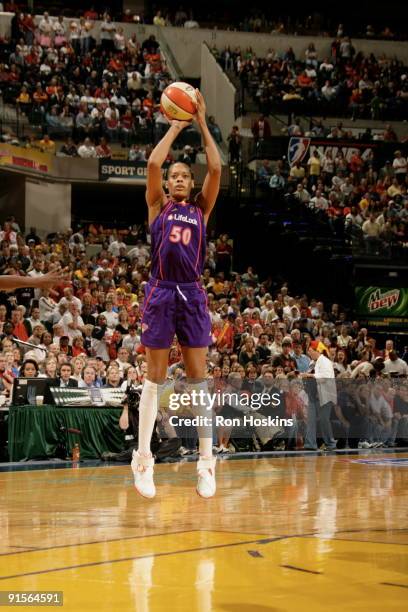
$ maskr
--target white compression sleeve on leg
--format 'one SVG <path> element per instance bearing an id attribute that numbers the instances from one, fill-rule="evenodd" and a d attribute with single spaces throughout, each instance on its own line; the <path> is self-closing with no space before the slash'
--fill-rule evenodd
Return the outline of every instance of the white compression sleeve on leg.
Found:
<path id="1" fill-rule="evenodd" d="M 140 454 L 147 455 L 151 453 L 151 439 L 157 415 L 160 397 L 160 393 L 162 386 L 146 379 L 143 385 L 139 406 L 139 420 L 138 443 L 138 451 Z"/>
<path id="2" fill-rule="evenodd" d="M 195 391 L 200 394 L 198 404 L 191 404 L 191 410 L 195 416 L 206 417 L 206 425 L 197 426 L 197 430 L 199 439 L 199 450 L 200 456 L 208 457 L 212 457 L 212 450 L 213 440 L 212 436 L 213 426 L 213 414 L 212 409 L 210 409 L 208 384 L 206 380 L 199 382 L 189 382 L 189 391 Z"/>

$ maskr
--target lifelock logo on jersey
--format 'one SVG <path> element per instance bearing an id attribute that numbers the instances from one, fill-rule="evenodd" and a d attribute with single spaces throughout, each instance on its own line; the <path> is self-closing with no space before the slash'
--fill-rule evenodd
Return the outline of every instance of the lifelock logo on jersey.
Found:
<path id="1" fill-rule="evenodd" d="M 188 223 L 192 224 L 197 225 L 197 219 L 187 217 L 186 215 L 177 214 L 173 215 L 172 214 L 168 215 L 168 220 L 182 221 Z"/>

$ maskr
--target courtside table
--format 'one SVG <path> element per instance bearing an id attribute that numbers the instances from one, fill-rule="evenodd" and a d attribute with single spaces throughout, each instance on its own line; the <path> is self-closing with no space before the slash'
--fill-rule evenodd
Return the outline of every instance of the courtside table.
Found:
<path id="1" fill-rule="evenodd" d="M 74 406 L 58 407 L 54 405 L 31 406 L 10 406 L 8 422 L 8 438 L 9 460 L 14 462 L 19 461 L 46 459 L 55 457 L 55 453 L 61 437 L 61 428 L 73 428 L 81 431 L 81 435 L 73 433 L 64 432 L 68 454 L 76 443 L 79 443 L 81 459 L 100 459 L 102 452 L 121 452 L 125 446 L 124 432 L 119 428 L 119 418 L 122 411 L 122 407 L 85 407 Z"/>

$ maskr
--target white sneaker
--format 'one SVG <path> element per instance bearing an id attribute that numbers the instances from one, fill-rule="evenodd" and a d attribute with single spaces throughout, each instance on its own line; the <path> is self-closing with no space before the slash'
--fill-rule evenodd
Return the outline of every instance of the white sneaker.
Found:
<path id="1" fill-rule="evenodd" d="M 361 442 L 359 442 L 359 445 L 358 445 L 360 449 L 368 449 L 372 447 L 372 444 L 369 442 L 365 440 Z"/>
<path id="2" fill-rule="evenodd" d="M 215 495 L 216 489 L 215 473 L 216 457 L 212 457 L 210 458 L 200 458 L 197 464 L 198 479 L 197 488 L 197 494 L 204 498 L 209 498 Z"/>
<path id="3" fill-rule="evenodd" d="M 134 477 L 135 487 L 139 494 L 146 498 L 153 498 L 156 494 L 156 490 L 153 479 L 153 474 L 154 458 L 141 456 L 134 449 L 132 456 L 132 460 L 131 465 Z"/>

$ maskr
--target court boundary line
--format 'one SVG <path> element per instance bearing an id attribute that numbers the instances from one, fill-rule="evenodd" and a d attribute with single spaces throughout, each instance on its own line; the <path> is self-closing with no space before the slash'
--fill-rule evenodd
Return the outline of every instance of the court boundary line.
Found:
<path id="1" fill-rule="evenodd" d="M 32 552 L 52 550 L 58 550 L 64 548 L 70 548 L 78 546 L 84 546 L 88 545 L 110 543 L 131 540 L 136 539 L 149 538 L 157 536 L 175 535 L 180 534 L 193 533 L 200 530 L 193 529 L 189 530 L 184 530 L 173 532 L 162 532 L 154 534 L 127 536 L 116 538 L 100 540 L 96 540 L 88 542 L 79 542 L 46 547 L 40 547 L 34 548 L 29 546 L 27 550 L 21 550 L 12 552 L 0 553 L 0 557 L 15 555 Z"/>
<path id="2" fill-rule="evenodd" d="M 21 552 L 26 552 L 31 549 L 34 550 L 42 550 L 38 547 L 32 546 L 28 546 L 28 544 L 25 548 L 25 546 L 13 545 L 8 545 L 10 549 L 11 548 L 25 549 Z"/>
<path id="3" fill-rule="evenodd" d="M 35 571 L 12 575 L 6 576 L 0 576 L 0 581 L 9 580 L 30 576 L 57 572 L 62 571 L 71 571 L 69 570 L 106 565 L 116 563 L 133 561 L 141 559 L 162 557 L 197 552 L 237 546 L 257 543 L 261 543 L 259 538 L 245 541 L 220 544 L 194 548 L 163 552 L 127 557 L 115 559 L 91 562 L 83 564 L 74 565 Z M 282 536 L 274 539 L 274 541 L 283 540 L 293 536 Z M 201 533 L 198 529 L 196 532 Z"/>
<path id="4" fill-rule="evenodd" d="M 362 543 L 379 544 L 397 546 L 408 546 L 408 541 L 407 543 L 397 542 L 387 542 L 383 541 L 367 540 L 358 540 L 350 538 L 334 537 L 336 538 L 329 538 L 337 541 L 354 542 Z M 385 529 L 383 533 L 387 533 L 389 532 Z M 355 532 L 358 533 L 360 532 Z"/>
<path id="5" fill-rule="evenodd" d="M 36 575 L 89 567 L 105 565 L 115 563 L 132 561 L 147 558 L 152 558 L 210 550 L 250 544 L 268 544 L 283 540 L 301 538 L 312 538 L 316 536 L 316 532 L 315 533 L 303 534 L 285 535 L 268 538 L 258 538 L 245 541 L 213 545 L 176 551 L 168 551 L 110 560 L 97 561 L 88 563 L 49 569 L 7 576 L 0 576 L 0 581 Z M 139 539 L 145 537 L 150 537 L 166 535 L 176 535 L 179 533 L 200 533 L 204 532 L 213 533 L 236 534 L 240 532 L 228 532 L 213 530 L 188 530 L 188 531 L 165 533 L 167 534 L 152 534 L 149 536 L 143 536 L 127 537 L 111 541 L 116 541 L 132 539 Z M 347 540 L 333 537 L 327 539 L 339 541 L 348 541 L 358 543 L 369 543 L 389 545 L 406 545 L 401 543 L 397 544 L 386 542 L 373 542 L 362 540 Z M 39 548 L 35 550 L 19 551 L 15 553 L 7 553 L 3 556 L 32 552 L 38 552 L 46 549 Z M 388 530 L 382 529 L 373 529 L 368 531 L 388 533 Z M 293 567 L 288 568 L 308 572 L 309 570 Z M 56 547 L 62 548 L 75 546 L 75 543 L 70 545 Z M 104 539 L 103 541 L 89 543 L 91 544 L 108 542 Z M 392 531 L 407 531 L 403 528 L 401 529 L 395 529 Z M 352 531 L 348 530 L 344 533 L 352 533 Z M 318 572 L 312 572 L 310 569 L 310 573 L 320 573 Z M 384 583 L 392 586 L 392 583 Z M 396 584 L 393 586 L 405 586 Z M 356 530 L 357 533 L 363 530 Z"/>
<path id="6" fill-rule="evenodd" d="M 280 567 L 288 569 L 294 570 L 311 574 L 319 575 L 323 575 L 323 572 L 312 570 L 307 569 L 298 567 L 292 565 L 288 565 L 284 564 L 286 565 L 280 565 Z"/>
<path id="7" fill-rule="evenodd" d="M 64 548 L 70 548 L 78 546 L 83 546 L 147 538 L 190 533 L 219 533 L 232 535 L 237 534 L 251 535 L 247 532 L 237 531 L 229 531 L 217 529 L 191 529 L 172 532 L 162 532 L 154 534 L 129 536 L 125 536 L 121 538 L 117 538 L 65 544 L 47 547 L 29 547 L 24 550 L 0 553 L 0 557 L 9 556 L 33 552 L 52 550 L 58 550 Z M 267 544 L 282 539 L 319 537 L 319 532 L 310 532 L 301 534 L 288 534 L 270 537 L 266 534 L 258 534 L 264 536 L 255 540 L 260 544 Z M 387 533 L 408 531 L 408 528 L 385 529 L 381 528 L 372 528 L 368 529 L 350 529 L 337 531 L 336 534 L 369 533 Z M 394 542 L 382 542 L 366 540 L 358 540 L 343 538 L 332 537 L 326 539 L 365 543 L 398 545 L 403 546 L 408 546 L 408 543 Z"/>

